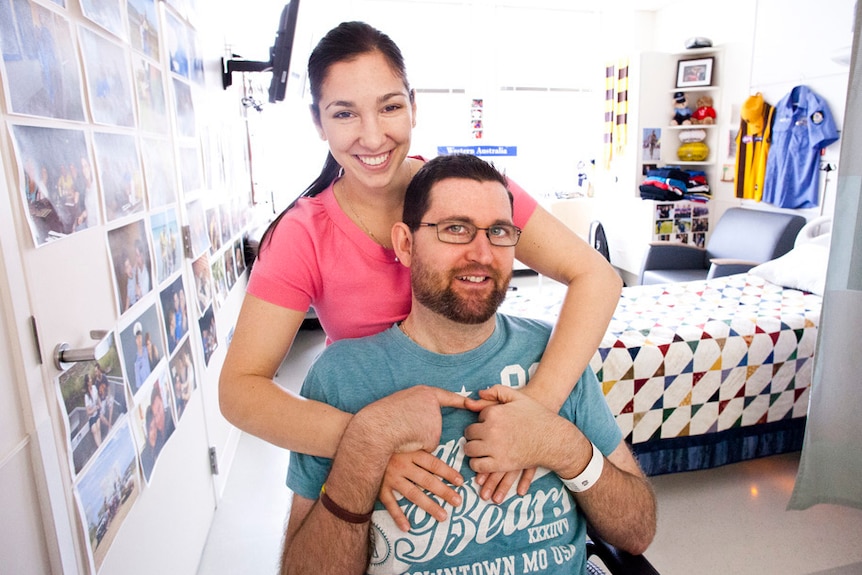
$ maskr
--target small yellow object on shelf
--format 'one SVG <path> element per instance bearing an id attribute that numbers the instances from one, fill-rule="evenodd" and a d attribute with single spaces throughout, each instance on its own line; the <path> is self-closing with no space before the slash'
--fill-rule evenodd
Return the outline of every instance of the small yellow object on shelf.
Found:
<path id="1" fill-rule="evenodd" d="M 709 155 L 709 149 L 708 145 L 701 141 L 682 143 L 677 150 L 677 154 L 680 161 L 705 161 Z"/>

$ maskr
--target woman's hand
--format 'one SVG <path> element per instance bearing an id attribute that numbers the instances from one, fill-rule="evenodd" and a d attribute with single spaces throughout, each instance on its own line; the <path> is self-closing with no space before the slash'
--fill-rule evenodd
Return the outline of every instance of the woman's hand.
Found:
<path id="1" fill-rule="evenodd" d="M 536 469 L 532 468 L 519 471 L 488 473 L 477 473 L 476 480 L 482 487 L 480 493 L 480 497 L 485 500 L 491 500 L 498 504 L 504 501 L 507 493 L 517 480 L 518 485 L 517 490 L 518 495 L 524 496 L 528 491 L 535 474 Z"/>
<path id="2" fill-rule="evenodd" d="M 461 505 L 461 496 L 451 487 L 444 482 L 457 486 L 463 485 L 463 478 L 459 473 L 436 457 L 425 451 L 415 451 L 407 453 L 396 453 L 391 456 L 380 489 L 379 498 L 401 531 L 409 531 L 410 524 L 402 509 L 398 506 L 395 491 L 439 521 L 445 521 L 448 515 L 444 508 L 427 494 L 426 490 L 453 506 Z"/>

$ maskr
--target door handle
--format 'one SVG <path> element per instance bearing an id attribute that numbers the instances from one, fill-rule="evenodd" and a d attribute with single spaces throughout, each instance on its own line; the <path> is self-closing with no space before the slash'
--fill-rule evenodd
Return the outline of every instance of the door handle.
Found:
<path id="1" fill-rule="evenodd" d="M 59 370 L 63 371 L 71 367 L 73 363 L 88 361 L 97 361 L 106 354 L 109 348 L 109 340 L 105 337 L 110 333 L 106 330 L 91 330 L 89 333 L 91 338 L 99 342 L 92 347 L 72 349 L 70 344 L 63 342 L 55 346 L 53 357 L 55 367 Z"/>

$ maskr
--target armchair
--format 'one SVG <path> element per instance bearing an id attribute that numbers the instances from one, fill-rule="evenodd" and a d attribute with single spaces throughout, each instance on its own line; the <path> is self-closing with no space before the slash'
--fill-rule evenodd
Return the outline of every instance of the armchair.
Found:
<path id="1" fill-rule="evenodd" d="M 699 280 L 745 272 L 757 265 L 784 255 L 793 247 L 796 236 L 806 222 L 803 216 L 782 212 L 776 212 L 735 207 L 727 210 L 715 226 L 705 248 L 671 242 L 653 242 L 646 253 L 640 275 L 640 285 Z"/>

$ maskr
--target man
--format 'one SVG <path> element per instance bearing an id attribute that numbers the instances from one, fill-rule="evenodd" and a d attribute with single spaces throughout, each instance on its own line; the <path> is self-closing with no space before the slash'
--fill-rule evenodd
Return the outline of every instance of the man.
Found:
<path id="1" fill-rule="evenodd" d="M 123 259 L 123 265 L 125 276 L 125 303 L 122 311 L 126 311 L 132 307 L 140 298 L 137 288 L 137 284 L 135 276 L 134 267 L 129 256 L 125 255 Z"/>
<path id="2" fill-rule="evenodd" d="M 141 322 L 136 322 L 133 327 L 133 332 L 135 337 L 136 349 L 136 354 L 134 362 L 134 368 L 136 391 L 142 386 L 151 372 L 149 358 L 143 340 L 142 326 Z"/>
<path id="3" fill-rule="evenodd" d="M 153 387 L 151 394 L 151 402 L 150 406 L 152 410 L 154 426 L 156 433 L 156 438 L 154 448 L 156 458 L 172 434 L 175 428 L 172 416 L 168 411 L 168 408 L 163 399 L 160 388 L 160 382 L 156 381 Z"/>
<path id="4" fill-rule="evenodd" d="M 144 446 L 141 452 L 141 462 L 144 474 L 147 481 L 150 479 L 157 455 L 156 448 L 158 433 L 155 423 L 152 406 L 147 406 L 144 421 L 144 430 L 146 434 Z"/>
<path id="5" fill-rule="evenodd" d="M 141 240 L 136 240 L 135 245 L 135 273 L 137 285 L 137 295 L 139 300 L 144 295 L 149 292 L 151 288 L 150 283 L 149 267 L 145 257 L 145 249 Z"/>
<path id="6" fill-rule="evenodd" d="M 485 162 L 470 156 L 444 156 L 428 162 L 415 176 L 406 193 L 403 222 L 392 229 L 395 254 L 411 271 L 413 298 L 411 313 L 401 324 L 373 337 L 335 342 L 318 359 L 305 380 L 302 394 L 356 414 L 346 428 L 334 461 L 292 453 L 287 484 L 295 491 L 285 542 L 282 573 L 440 573 L 505 572 L 581 573 L 585 564 L 585 517 L 610 542 L 636 554 L 646 549 L 655 532 L 655 501 L 651 490 L 624 442 L 592 372 L 586 371 L 558 415 L 516 389 L 525 385 L 543 352 L 552 328 L 538 321 L 500 315 L 495 312 L 506 294 L 520 231 L 511 223 L 512 205 L 505 178 Z M 392 452 L 427 450 L 460 474 L 454 481 L 460 503 L 447 509 L 448 517 L 441 523 L 405 499 L 398 502 L 412 524 L 410 532 L 400 531 L 377 497 Z M 474 475 L 491 469 L 516 470 L 539 467 L 525 496 L 512 492 L 498 505 L 481 499 Z"/>

